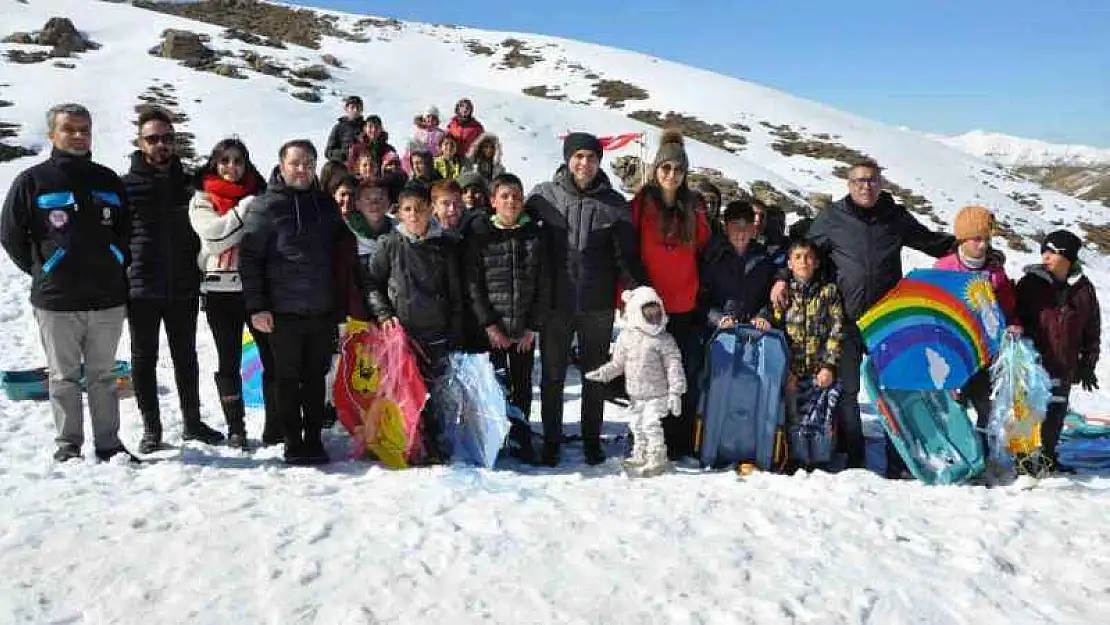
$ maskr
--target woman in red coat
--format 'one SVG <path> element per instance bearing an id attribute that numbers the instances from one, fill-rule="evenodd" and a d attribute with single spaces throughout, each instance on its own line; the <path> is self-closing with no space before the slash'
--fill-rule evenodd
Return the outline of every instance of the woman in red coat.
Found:
<path id="1" fill-rule="evenodd" d="M 708 242 L 710 231 L 700 196 L 688 187 L 686 177 L 689 166 L 682 136 L 678 131 L 666 131 L 662 136 L 649 181 L 636 195 L 632 202 L 633 223 L 637 233 L 641 258 L 651 284 L 662 298 L 669 319 L 667 331 L 673 335 L 682 352 L 688 390 L 684 396 L 682 416 L 663 420 L 669 458 L 677 459 L 694 454 L 694 418 L 697 402 L 697 385 L 705 339 L 697 305 L 699 289 L 698 256 Z"/>
<path id="2" fill-rule="evenodd" d="M 457 102 L 454 110 L 455 114 L 446 130 L 447 134 L 454 137 L 459 145 L 459 154 L 466 155 L 474 141 L 485 132 L 483 125 L 473 117 L 474 109 L 472 100 L 464 98 Z"/>

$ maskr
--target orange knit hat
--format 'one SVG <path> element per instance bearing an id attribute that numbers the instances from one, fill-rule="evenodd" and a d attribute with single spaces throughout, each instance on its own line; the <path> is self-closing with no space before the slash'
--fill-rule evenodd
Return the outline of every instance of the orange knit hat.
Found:
<path id="1" fill-rule="evenodd" d="M 990 238 L 994 233 L 996 222 L 994 215 L 984 206 L 966 206 L 957 213 L 953 225 L 955 237 L 961 241 L 977 237 Z"/>

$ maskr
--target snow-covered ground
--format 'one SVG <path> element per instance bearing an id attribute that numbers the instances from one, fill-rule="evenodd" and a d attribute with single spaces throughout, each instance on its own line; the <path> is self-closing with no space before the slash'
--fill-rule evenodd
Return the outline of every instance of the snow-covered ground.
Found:
<path id="1" fill-rule="evenodd" d="M 1105 623 L 1110 610 L 1110 532 L 1105 525 L 1110 483 L 1106 476 L 1047 480 L 1038 488 L 925 487 L 911 482 L 887 482 L 865 471 L 787 476 L 681 472 L 650 480 L 624 480 L 614 462 L 589 469 L 574 445 L 558 470 L 508 467 L 494 471 L 444 467 L 393 472 L 363 462 L 340 461 L 320 470 L 282 467 L 276 447 L 241 456 L 224 448 L 188 445 L 140 468 L 77 462 L 57 468 L 50 460 L 54 430 L 47 404 L 0 402 L 0 623 L 328 623 L 720 623 L 969 623 Z M 720 123 L 743 122 L 751 126 L 748 148 L 737 156 L 691 141 L 691 160 L 740 180 L 767 179 L 783 190 L 843 192 L 843 182 L 829 175 L 835 162 L 779 155 L 760 120 L 831 135 L 888 163 L 892 178 L 929 196 L 943 220 L 965 202 L 982 202 L 1028 222 L 1017 230 L 1032 232 L 1099 216 L 1098 206 L 987 173 L 992 165 L 920 135 L 862 119 L 770 89 L 636 54 L 548 37 L 521 35 L 546 57 L 530 69 L 495 70 L 496 57 L 466 55 L 462 41 L 474 39 L 496 48 L 510 34 L 412 24 L 378 33 L 367 45 L 327 39 L 319 52 L 291 46 L 283 51 L 222 40 L 221 29 L 113 3 L 36 0 L 4 5 L 4 30 L 37 30 L 51 15 L 66 15 L 104 47 L 72 60 L 77 69 L 0 63 L 0 98 L 15 102 L 0 117 L 23 124 L 20 143 L 43 146 L 42 112 L 52 103 L 76 99 L 94 113 L 94 154 L 122 172 L 134 133 L 132 107 L 147 86 L 171 82 L 200 152 L 231 132 L 244 138 L 262 169 L 269 170 L 281 141 L 303 135 L 322 141 L 340 108 L 338 95 L 313 106 L 279 92 L 282 80 L 251 73 L 246 81 L 201 74 L 146 54 L 164 27 L 211 33 L 214 47 L 256 50 L 293 65 L 312 63 L 328 51 L 345 62 L 333 85 L 338 94 L 360 93 L 403 145 L 413 113 L 432 101 L 446 112 L 460 95 L 474 98 L 481 120 L 505 141 L 508 166 L 531 184 L 547 177 L 560 159 L 559 134 L 569 129 L 657 132 L 599 104 L 576 105 L 524 97 L 522 86 L 559 83 L 572 100 L 589 99 L 589 83 L 570 63 L 644 87 L 651 96 L 628 109 L 678 110 Z M 0 264 L 0 368 L 41 366 L 43 360 L 27 298 L 28 280 L 5 259 Z M 180 446 L 179 417 L 168 355 L 158 368 L 168 443 Z M 1012 190 L 1041 193 L 1050 211 L 1032 215 L 1005 195 Z M 1110 303 L 1107 259 L 1091 255 L 1087 266 L 1104 302 Z M 123 440 L 135 445 L 141 429 L 133 399 L 123 401 Z M 1108 410 L 1110 392 L 1074 393 L 1081 411 Z M 202 398 L 207 422 L 222 426 L 213 385 L 202 378 Z M 202 370 L 211 371 L 216 356 L 202 320 L 199 341 Z M 0 164 L 0 190 L 36 158 Z M 349 440 L 337 430 L 327 438 L 332 457 L 343 458 Z M 607 435 L 623 434 L 622 411 L 609 405 Z M 1012 276 L 1036 256 L 1008 251 Z M 579 387 L 568 385 L 568 419 L 576 416 Z M 259 436 L 261 415 L 251 411 L 249 434 Z M 1110 358 L 1098 370 L 1110 386 Z M 924 260 L 907 252 L 909 267 Z"/>

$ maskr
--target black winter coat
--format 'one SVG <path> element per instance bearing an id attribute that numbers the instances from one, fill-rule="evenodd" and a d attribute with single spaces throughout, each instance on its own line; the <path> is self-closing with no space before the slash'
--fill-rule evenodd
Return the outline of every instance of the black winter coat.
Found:
<path id="1" fill-rule="evenodd" d="M 760 316 L 770 320 L 769 302 L 771 289 L 776 273 L 776 266 L 762 245 L 753 241 L 743 256 L 739 255 L 729 241 L 723 235 L 713 235 L 706 249 L 701 266 L 699 309 L 705 311 L 707 324 L 712 328 L 716 328 L 723 317 L 731 316 L 740 323 L 747 323 Z"/>
<path id="2" fill-rule="evenodd" d="M 350 146 L 354 144 L 362 133 L 364 125 L 364 120 L 361 116 L 353 120 L 343 117 L 339 118 L 329 135 L 325 150 L 326 159 L 347 163 Z"/>
<path id="3" fill-rule="evenodd" d="M 100 310 L 125 305 L 128 295 L 126 268 L 130 261 L 130 215 L 126 191 L 118 176 L 111 170 L 93 162 L 88 156 L 75 156 L 54 149 L 49 159 L 23 171 L 13 182 L 0 215 L 0 242 L 16 266 L 32 277 L 30 300 L 34 307 L 54 311 L 77 311 Z"/>
<path id="4" fill-rule="evenodd" d="M 132 259 L 129 271 L 131 299 L 190 300 L 199 296 L 202 275 L 197 263 L 200 241 L 189 220 L 188 209 L 193 192 L 191 177 L 187 176 L 179 159 L 175 157 L 166 171 L 157 170 L 145 161 L 140 150 L 132 153 L 130 170 L 122 179 L 130 201 L 132 226 L 130 244 Z"/>
<path id="5" fill-rule="evenodd" d="M 467 220 L 464 235 L 467 300 L 480 330 L 497 323 L 510 339 L 518 339 L 527 331 L 540 331 L 550 305 L 551 285 L 543 220 L 525 213 L 529 222 L 512 229 L 502 229 L 494 225 L 490 217 L 480 216 Z"/>
<path id="6" fill-rule="evenodd" d="M 600 170 L 592 188 L 584 191 L 578 189 L 566 165 L 557 170 L 552 181 L 539 184 L 527 198 L 526 208 L 545 221 L 548 234 L 553 287 L 552 306 L 554 312 L 565 315 L 615 309 L 619 287 L 630 289 L 647 283 L 641 263 L 627 201 L 621 194 L 613 189 L 605 173 Z"/>
<path id="7" fill-rule="evenodd" d="M 909 246 L 938 259 L 953 250 L 956 242 L 953 236 L 930 231 L 911 215 L 885 191 L 872 209 L 859 209 L 848 195 L 817 215 L 806 236 L 817 245 L 831 263 L 843 297 L 846 318 L 854 322 L 889 291 L 903 276 L 901 253 L 903 246 Z"/>
<path id="8" fill-rule="evenodd" d="M 401 226 L 383 239 L 382 246 L 372 257 L 366 275 L 371 313 L 380 322 L 395 316 L 409 334 L 416 337 L 444 337 L 457 346 L 462 337 L 462 281 L 458 266 L 459 240 L 433 221 L 427 234 L 423 239 L 415 240 Z"/>
<path id="9" fill-rule="evenodd" d="M 240 273 L 247 312 L 252 314 L 261 311 L 295 314 L 338 314 L 345 311 L 335 281 L 334 261 L 339 250 L 350 249 L 353 245 L 348 239 L 354 237 L 343 222 L 334 199 L 314 185 L 308 190 L 292 189 L 279 175 L 272 177 L 269 187 L 247 214 L 240 246 Z"/>

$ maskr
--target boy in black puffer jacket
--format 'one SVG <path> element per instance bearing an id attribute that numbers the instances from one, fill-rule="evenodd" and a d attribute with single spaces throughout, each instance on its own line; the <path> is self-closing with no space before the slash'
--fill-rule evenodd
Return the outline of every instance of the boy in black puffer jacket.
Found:
<path id="1" fill-rule="evenodd" d="M 395 231 L 385 237 L 380 248 L 371 258 L 366 274 L 371 315 L 386 329 L 399 323 L 419 347 L 422 375 L 430 390 L 445 373 L 449 351 L 459 343 L 462 332 L 462 283 L 457 262 L 458 238 L 446 231 L 434 219 L 426 186 L 411 183 L 400 194 L 397 212 L 398 223 Z M 429 401 L 422 416 L 425 447 L 431 460 L 446 459 L 447 452 L 442 440 L 442 431 L 434 401 Z"/>
<path id="2" fill-rule="evenodd" d="M 508 369 L 509 396 L 511 403 L 522 411 L 526 423 L 514 422 L 512 435 L 518 447 L 514 454 L 530 463 L 534 457 L 530 429 L 526 425 L 532 401 L 532 372 L 534 360 L 534 342 L 551 302 L 551 285 L 543 219 L 524 209 L 522 183 L 515 175 L 504 173 L 494 178 L 490 191 L 494 212 L 492 216 L 481 215 L 466 222 L 465 250 L 466 283 L 470 306 L 485 337 L 495 367 Z"/>

